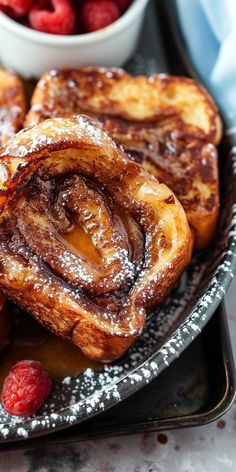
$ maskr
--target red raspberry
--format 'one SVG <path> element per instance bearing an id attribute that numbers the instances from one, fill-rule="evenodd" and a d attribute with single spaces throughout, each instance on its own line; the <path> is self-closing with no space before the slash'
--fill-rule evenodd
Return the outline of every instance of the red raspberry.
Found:
<path id="1" fill-rule="evenodd" d="M 133 0 L 116 0 L 116 4 L 117 3 L 119 8 L 121 12 L 122 13 L 127 10 L 130 5 L 131 5 L 132 1 Z"/>
<path id="2" fill-rule="evenodd" d="M 10 371 L 3 384 L 2 399 L 2 404 L 5 410 L 12 415 L 25 416 L 33 415 L 43 404 L 47 398 L 52 388 L 52 382 L 48 373 L 44 371 L 42 366 L 39 362 L 32 360 L 26 360 L 24 361 L 20 361 L 15 364 Z"/>
<path id="3" fill-rule="evenodd" d="M 10 16 L 23 17 L 29 10 L 31 6 L 32 2 L 32 0 L 0 0 L 0 6 L 7 7 L 7 10 L 3 9 L 3 11 L 9 11 Z"/>
<path id="4" fill-rule="evenodd" d="M 75 25 L 76 17 L 70 1 L 71 0 L 51 0 L 50 5 L 49 2 L 44 0 L 38 0 L 35 6 L 33 6 L 29 13 L 29 18 L 30 24 L 32 28 L 46 33 L 64 35 L 69 35 L 74 33 L 75 29 Z"/>
<path id="5" fill-rule="evenodd" d="M 84 31 L 87 32 L 92 32 L 103 28 L 109 25 L 118 19 L 120 15 L 118 7 L 113 0 L 86 0 L 81 9 L 81 13 L 80 17 Z"/>

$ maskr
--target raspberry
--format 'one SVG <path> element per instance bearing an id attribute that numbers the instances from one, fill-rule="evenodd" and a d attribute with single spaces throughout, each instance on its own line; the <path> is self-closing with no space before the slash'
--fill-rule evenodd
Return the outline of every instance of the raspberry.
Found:
<path id="1" fill-rule="evenodd" d="M 121 12 L 122 13 L 127 10 L 130 5 L 131 5 L 132 1 L 133 0 L 116 0 L 116 4 L 117 3 L 119 8 Z"/>
<path id="2" fill-rule="evenodd" d="M 75 30 L 75 25 L 76 17 L 70 1 L 71 0 L 53 0 L 49 3 L 48 1 L 43 0 L 39 0 L 32 8 L 29 13 L 29 18 L 30 24 L 32 28 L 46 33 L 55 34 L 66 35 L 73 34 Z"/>
<path id="3" fill-rule="evenodd" d="M 7 8 L 7 10 L 3 9 L 3 11 L 9 11 L 10 15 L 10 16 L 23 17 L 29 10 L 31 6 L 32 2 L 32 0 L 0 0 L 0 6 Z"/>
<path id="4" fill-rule="evenodd" d="M 103 28 L 109 25 L 118 19 L 120 15 L 118 7 L 113 0 L 86 0 L 81 9 L 81 16 L 80 16 L 83 28 L 85 32 L 92 32 Z"/>
<path id="5" fill-rule="evenodd" d="M 52 382 L 48 373 L 44 371 L 42 366 L 39 362 L 32 360 L 26 360 L 24 361 L 20 361 L 15 364 L 10 371 L 3 384 L 2 399 L 2 405 L 7 412 L 13 415 L 24 416 L 28 416 L 33 414 L 40 408 L 47 398 L 52 388 Z"/>

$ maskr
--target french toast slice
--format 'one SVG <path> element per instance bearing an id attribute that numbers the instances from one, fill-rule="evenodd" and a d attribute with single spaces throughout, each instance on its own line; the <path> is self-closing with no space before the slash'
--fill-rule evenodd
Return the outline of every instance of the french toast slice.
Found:
<path id="1" fill-rule="evenodd" d="M 180 203 L 171 190 L 148 173 L 138 164 L 132 161 L 92 119 L 82 115 L 47 120 L 32 128 L 19 132 L 0 152 L 0 289 L 12 300 L 34 315 L 40 322 L 58 335 L 71 340 L 90 358 L 104 362 L 112 361 L 123 355 L 142 332 L 147 312 L 161 302 L 174 286 L 192 256 L 192 237 L 185 213 Z"/>
<path id="2" fill-rule="evenodd" d="M 6 144 L 9 140 L 12 137 L 21 129 L 25 115 L 26 107 L 23 85 L 19 77 L 14 73 L 10 71 L 0 68 L 0 147 Z"/>
<path id="3" fill-rule="evenodd" d="M 163 75 L 155 75 L 148 78 L 144 76 L 133 77 L 121 69 L 112 69 L 88 67 L 75 70 L 53 70 L 44 74 L 38 83 L 32 98 L 31 107 L 25 122 L 26 126 L 34 125 L 47 118 L 83 112 L 97 119 L 102 127 L 111 135 L 116 142 L 121 144 L 132 159 L 142 164 L 144 168 L 173 190 L 185 209 L 187 217 L 194 234 L 194 249 L 204 248 L 210 243 L 216 230 L 219 208 L 219 197 L 217 155 L 216 145 L 220 142 L 222 131 L 221 121 L 215 104 L 205 89 L 195 81 L 188 78 Z"/>
<path id="4" fill-rule="evenodd" d="M 22 82 L 16 74 L 0 67 L 0 147 L 7 143 L 11 137 L 21 129 L 25 117 L 26 107 L 25 97 Z M 11 316 L 6 311 L 6 298 L 0 294 L 0 352 L 7 343 L 10 335 L 11 323 Z"/>

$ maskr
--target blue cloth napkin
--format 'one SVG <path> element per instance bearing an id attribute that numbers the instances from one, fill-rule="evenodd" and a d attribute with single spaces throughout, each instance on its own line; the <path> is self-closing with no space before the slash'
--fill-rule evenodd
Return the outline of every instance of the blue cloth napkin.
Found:
<path id="1" fill-rule="evenodd" d="M 236 0 L 177 0 L 177 3 L 180 25 L 192 59 L 193 64 L 205 82 L 228 117 L 236 119 Z"/>

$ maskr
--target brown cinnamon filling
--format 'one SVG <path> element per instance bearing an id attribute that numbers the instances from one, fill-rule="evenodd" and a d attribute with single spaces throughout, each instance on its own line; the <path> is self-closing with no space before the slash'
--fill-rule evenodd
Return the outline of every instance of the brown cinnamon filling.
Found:
<path id="1" fill-rule="evenodd" d="M 141 270 L 144 254 L 144 241 L 141 229 L 131 216 L 127 214 L 94 184 L 84 177 L 74 175 L 48 181 L 44 181 L 37 177 L 31 184 L 24 198 L 20 200 L 8 226 L 8 236 L 5 228 L 4 233 L 11 251 L 27 257 L 38 256 L 49 269 L 67 283 L 84 292 L 97 305 L 113 313 L 119 311 L 121 298 L 128 292 Z"/>

